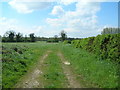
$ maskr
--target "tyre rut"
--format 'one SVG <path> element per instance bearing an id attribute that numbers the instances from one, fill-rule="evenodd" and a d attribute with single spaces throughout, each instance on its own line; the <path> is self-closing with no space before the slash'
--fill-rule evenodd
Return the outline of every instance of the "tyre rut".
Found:
<path id="1" fill-rule="evenodd" d="M 60 57 L 62 64 L 63 71 L 68 81 L 68 88 L 81 88 L 81 87 L 80 83 L 76 80 L 76 75 L 72 72 L 72 68 L 70 67 L 70 63 L 67 61 L 65 59 L 62 53 L 60 52 L 59 52 L 56 54 Z"/>
<path id="2" fill-rule="evenodd" d="M 40 59 L 36 65 L 36 66 L 31 69 L 31 71 L 30 69 L 26 75 L 24 75 L 20 82 L 18 82 L 15 86 L 15 88 L 43 88 L 43 85 L 40 81 L 39 77 L 42 73 L 41 67 L 43 66 L 43 63 L 45 59 L 46 59 L 51 52 L 52 51 L 47 51 L 44 56 L 43 55 L 41 59 L 40 57 Z"/>

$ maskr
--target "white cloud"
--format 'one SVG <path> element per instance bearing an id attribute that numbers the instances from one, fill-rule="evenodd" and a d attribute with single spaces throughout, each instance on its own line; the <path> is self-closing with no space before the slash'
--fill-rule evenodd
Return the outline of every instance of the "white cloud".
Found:
<path id="1" fill-rule="evenodd" d="M 66 5 L 73 4 L 71 3 L 78 1 L 76 0 L 60 0 L 58 3 Z"/>
<path id="2" fill-rule="evenodd" d="M 35 33 L 36 36 L 44 37 L 48 37 L 51 36 L 51 37 L 55 35 L 58 35 L 58 31 L 55 30 L 57 29 L 52 29 L 52 30 L 47 27 L 43 25 L 44 26 L 39 25 L 31 26 L 24 26 L 21 24 L 19 23 L 21 22 L 19 22 L 15 19 L 3 17 L 1 17 L 0 20 L 0 35 L 4 36 L 2 35 L 4 35 L 6 31 L 13 30 L 17 33 L 19 32 L 23 34 L 24 35 L 29 35 L 31 33 Z"/>
<path id="3" fill-rule="evenodd" d="M 58 0 L 58 3 L 65 5 L 67 5 L 71 4 L 75 2 L 82 2 L 80 3 L 87 2 L 119 2 L 119 0 Z"/>
<path id="4" fill-rule="evenodd" d="M 46 21 L 50 26 L 55 27 L 59 27 L 63 26 L 64 21 L 61 19 L 62 20 L 58 19 L 47 18 Z"/>
<path id="5" fill-rule="evenodd" d="M 34 11 L 46 8 L 52 5 L 50 4 L 53 2 L 58 2 L 59 4 L 68 5 L 75 2 L 83 2 L 81 3 L 86 2 L 101 2 L 110 1 L 114 1 L 114 2 L 119 0 L 10 0 L 12 1 L 7 0 L 9 1 L 9 5 L 13 7 L 15 9 L 20 13 L 32 13 Z M 53 13 L 54 14 L 58 13 L 57 14 L 59 13 L 57 12 L 63 12 L 62 8 L 60 6 L 56 6 L 55 8 L 54 6 Z M 6 0 L 1 1 L 3 2 Z"/>
<path id="6" fill-rule="evenodd" d="M 11 30 L 14 28 L 15 28 L 16 24 L 17 24 L 17 20 L 13 19 L 8 19 L 5 17 L 1 17 L 0 20 L 0 35 L 3 35 L 6 31 Z"/>
<path id="7" fill-rule="evenodd" d="M 0 34 L 3 34 L 7 30 L 12 29 L 17 31 L 15 32 L 20 32 L 28 35 L 30 33 L 34 33 L 38 36 L 53 36 L 58 34 L 61 30 L 65 30 L 66 31 L 68 36 L 75 37 L 84 37 L 88 36 L 96 35 L 101 32 L 101 31 L 103 27 L 97 24 L 98 22 L 96 14 L 100 9 L 100 3 L 98 2 L 89 2 L 89 0 L 81 0 L 81 2 L 76 2 L 75 7 L 76 7 L 74 11 L 65 11 L 63 7 L 65 6 L 63 5 L 68 5 L 74 2 L 74 0 L 70 0 L 70 2 L 67 1 L 69 0 L 58 0 L 59 4 L 53 7 L 53 10 L 51 11 L 51 15 L 56 16 L 53 18 L 46 18 L 46 20 L 47 24 L 44 26 L 33 26 L 29 27 L 25 26 L 21 26 L 21 24 L 18 24 L 16 20 L 12 19 L 4 18 L 6 17 L 1 18 L 0 25 L 1 31 L 0 29 Z M 48 7 L 52 4 L 49 2 L 35 2 L 38 0 L 30 0 L 30 2 L 23 2 L 26 0 L 17 1 L 19 0 L 13 0 L 8 3 L 20 13 L 31 13 L 37 10 L 43 9 Z M 99 1 L 101 0 L 97 0 Z M 56 17 L 57 16 L 59 17 Z M 4 22 L 1 22 L 2 21 Z"/>
<path id="8" fill-rule="evenodd" d="M 20 13 L 32 13 L 34 11 L 43 9 L 48 7 L 52 5 L 51 4 L 50 2 L 34 2 L 34 0 L 30 0 L 30 2 L 26 2 L 26 0 L 20 0 L 22 1 L 15 0 L 13 0 L 9 2 L 9 5 L 13 7 L 15 9 Z"/>
<path id="9" fill-rule="evenodd" d="M 57 30 L 53 28 L 52 27 L 51 30 L 49 26 L 45 27 L 47 26 L 45 25 L 41 26 L 34 26 L 33 31 L 34 29 L 33 33 L 34 31 L 35 35 L 42 37 L 53 37 L 54 35 L 58 35 L 60 31 Z"/>
<path id="10" fill-rule="evenodd" d="M 1 17 L 0 20 L 0 35 L 4 36 L 2 35 L 4 35 L 6 31 L 13 30 L 17 33 L 20 32 L 24 34 L 25 35 L 27 35 L 31 33 L 35 33 L 35 35 L 39 36 L 40 34 L 40 30 L 41 32 L 43 28 L 41 27 L 43 26 L 24 26 L 19 23 L 16 19 L 10 19 L 5 17 Z"/>
<path id="11" fill-rule="evenodd" d="M 59 16 L 64 14 L 64 11 L 62 7 L 60 6 L 54 6 L 54 7 L 51 13 L 53 15 L 58 15 Z"/>
<path id="12" fill-rule="evenodd" d="M 97 19 L 96 13 L 97 15 L 97 13 L 100 9 L 100 3 L 96 2 L 98 3 L 92 2 L 77 2 L 76 5 L 76 10 L 74 11 L 66 11 L 65 14 L 62 15 L 62 16 L 55 18 L 47 18 L 46 20 L 48 24 L 49 25 L 50 25 L 55 28 L 56 28 L 60 27 L 58 28 L 63 29 L 69 34 L 67 35 L 71 35 L 73 33 L 80 33 L 79 36 L 83 35 L 82 34 L 86 35 L 85 34 L 89 36 L 91 35 L 95 35 L 97 33 L 98 35 L 97 29 L 98 31 L 99 27 L 97 24 L 98 20 Z M 93 33 L 90 33 L 91 32 Z"/>

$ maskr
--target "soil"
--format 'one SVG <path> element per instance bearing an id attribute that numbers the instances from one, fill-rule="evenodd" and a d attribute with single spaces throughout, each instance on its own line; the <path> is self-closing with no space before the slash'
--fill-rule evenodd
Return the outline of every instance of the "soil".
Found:
<path id="1" fill-rule="evenodd" d="M 76 75 L 71 71 L 73 71 L 71 67 L 70 66 L 70 61 L 69 63 L 66 59 L 65 61 L 64 55 L 60 52 L 59 51 L 58 55 L 60 58 L 62 62 L 62 65 L 63 71 L 65 75 L 68 80 L 68 88 L 81 88 L 81 87 L 80 83 L 76 80 Z"/>
<path id="2" fill-rule="evenodd" d="M 37 64 L 38 65 L 34 65 L 36 66 L 34 67 L 30 70 L 29 70 L 27 74 L 23 76 L 23 77 L 15 86 L 15 88 L 40 88 L 38 87 L 43 88 L 43 86 L 41 82 L 37 80 L 40 80 L 38 79 L 39 77 L 42 73 L 42 72 L 41 68 L 45 59 L 47 58 L 51 51 L 47 51 L 45 55 L 43 57 L 42 55 L 42 59 L 41 57 L 39 61 Z"/>
<path id="3" fill-rule="evenodd" d="M 44 86 L 42 82 L 41 80 L 40 82 L 39 76 L 43 74 L 42 69 L 43 65 L 44 67 L 44 62 L 45 60 L 52 51 L 47 51 L 33 68 L 32 66 L 32 69 L 28 70 L 27 74 L 23 76 L 20 80 L 15 86 L 15 88 L 44 88 Z M 61 65 L 64 73 L 67 79 L 67 88 L 81 88 L 81 86 L 79 82 L 77 81 L 76 76 L 73 72 L 73 69 L 71 67 L 71 63 L 66 60 L 65 61 L 64 55 L 60 52 L 57 53 L 57 54 L 60 59 L 62 63 Z"/>

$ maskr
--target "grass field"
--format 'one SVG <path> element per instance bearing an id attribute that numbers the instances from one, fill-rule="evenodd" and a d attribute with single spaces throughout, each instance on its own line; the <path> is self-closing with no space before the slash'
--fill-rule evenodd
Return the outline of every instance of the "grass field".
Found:
<path id="1" fill-rule="evenodd" d="M 66 60 L 71 63 L 68 66 L 72 72 L 72 73 L 76 75 L 75 78 L 79 83 L 81 87 L 80 88 L 84 87 L 93 88 L 91 87 L 106 88 L 114 88 L 118 87 L 118 75 L 117 68 L 118 70 L 118 65 L 109 61 L 104 60 L 100 60 L 97 58 L 99 57 L 94 54 L 92 54 L 84 50 L 72 47 L 70 44 L 55 43 L 38 42 L 34 43 L 3 43 L 2 48 L 3 49 L 2 52 L 3 53 L 2 58 L 3 65 L 2 80 L 2 87 L 4 88 L 8 88 L 15 87 L 16 83 L 24 82 L 24 79 L 21 78 L 27 75 L 26 78 L 30 76 L 29 71 L 30 70 L 35 67 L 40 68 L 40 70 L 43 72 L 37 78 L 38 82 L 41 82 L 42 86 L 40 85 L 38 85 L 38 87 L 49 88 L 63 88 L 68 87 L 69 82 L 70 83 L 67 77 L 67 75 L 64 71 L 62 67 L 62 63 L 59 56 L 57 56 L 57 53 L 60 52 L 64 55 L 65 60 Z M 42 63 L 40 67 L 36 67 L 40 65 L 41 64 L 37 63 L 43 59 L 40 58 L 44 58 L 43 63 Z M 51 51 L 50 52 L 45 58 L 44 57 L 44 56 L 47 51 Z"/>

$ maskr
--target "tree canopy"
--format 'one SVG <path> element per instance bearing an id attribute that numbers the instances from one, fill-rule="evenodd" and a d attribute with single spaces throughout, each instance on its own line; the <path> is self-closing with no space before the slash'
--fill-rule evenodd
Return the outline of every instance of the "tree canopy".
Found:
<path id="1" fill-rule="evenodd" d="M 62 41 L 64 41 L 67 37 L 66 33 L 63 29 L 60 34 L 61 36 Z"/>

